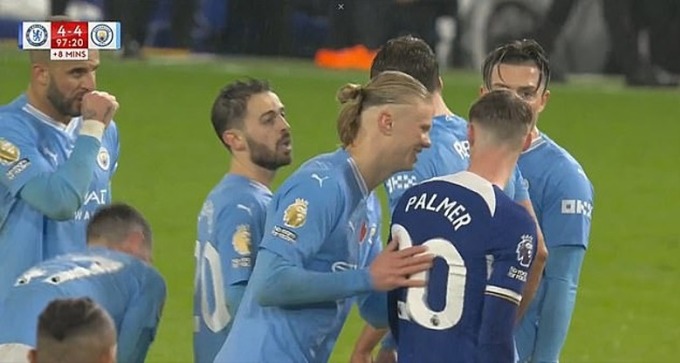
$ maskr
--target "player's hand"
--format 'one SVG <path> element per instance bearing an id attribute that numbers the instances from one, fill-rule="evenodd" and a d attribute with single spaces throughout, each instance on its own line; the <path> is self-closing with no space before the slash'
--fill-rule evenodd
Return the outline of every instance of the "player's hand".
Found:
<path id="1" fill-rule="evenodd" d="M 401 287 L 424 287 L 427 281 L 421 280 L 409 279 L 410 275 L 430 269 L 435 255 L 427 254 L 427 246 L 414 246 L 402 250 L 398 250 L 398 241 L 392 240 L 380 254 L 376 258 L 370 266 L 370 272 L 374 288 L 379 291 L 387 291 Z"/>
<path id="2" fill-rule="evenodd" d="M 389 348 L 390 349 L 382 348 L 379 351 L 374 363 L 396 363 L 397 361 L 397 355 L 396 350 Z"/>
<path id="3" fill-rule="evenodd" d="M 93 91 L 84 95 L 81 106 L 81 113 L 84 120 L 96 120 L 101 122 L 106 125 L 110 123 L 114 115 L 118 109 L 119 105 L 114 96 L 106 92 L 98 91 Z"/>

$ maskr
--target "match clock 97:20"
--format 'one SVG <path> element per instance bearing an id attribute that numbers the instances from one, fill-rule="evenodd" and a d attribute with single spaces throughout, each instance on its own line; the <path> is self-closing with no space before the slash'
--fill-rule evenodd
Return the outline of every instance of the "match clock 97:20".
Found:
<path id="1" fill-rule="evenodd" d="M 51 49 L 87 49 L 89 45 L 88 42 L 88 22 L 51 22 Z"/>

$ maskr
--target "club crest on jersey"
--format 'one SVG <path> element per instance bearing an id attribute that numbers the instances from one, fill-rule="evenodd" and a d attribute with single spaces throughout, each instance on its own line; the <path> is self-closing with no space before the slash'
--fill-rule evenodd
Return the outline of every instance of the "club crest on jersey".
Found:
<path id="1" fill-rule="evenodd" d="M 292 228 L 298 228 L 304 225 L 306 221 L 307 212 L 308 208 L 308 202 L 302 198 L 298 198 L 285 209 L 283 219 L 285 226 Z"/>
<path id="2" fill-rule="evenodd" d="M 249 256 L 251 253 L 251 234 L 249 229 L 249 225 L 246 224 L 237 226 L 236 230 L 232 238 L 232 244 L 234 249 L 237 253 L 243 256 Z"/>
<path id="3" fill-rule="evenodd" d="M 20 154 L 20 150 L 15 145 L 8 141 L 0 138 L 0 163 L 5 165 L 9 165 L 19 160 Z"/>
<path id="4" fill-rule="evenodd" d="M 528 267 L 531 263 L 533 256 L 533 237 L 530 235 L 523 235 L 519 243 L 518 243 L 516 251 L 517 255 L 517 260 L 522 267 Z"/>
<path id="5" fill-rule="evenodd" d="M 110 157 L 109 153 L 107 149 L 103 147 L 101 147 L 97 156 L 97 162 L 101 169 L 105 171 L 109 170 L 110 164 Z"/>

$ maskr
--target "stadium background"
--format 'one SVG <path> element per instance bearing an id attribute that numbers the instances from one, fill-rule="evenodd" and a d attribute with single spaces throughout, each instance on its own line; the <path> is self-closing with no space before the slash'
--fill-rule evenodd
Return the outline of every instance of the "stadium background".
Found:
<path id="1" fill-rule="evenodd" d="M 591 245 L 584 264 L 574 316 L 562 362 L 671 362 L 677 360 L 677 343 L 680 339 L 680 312 L 677 308 L 680 268 L 676 258 L 680 253 L 680 235 L 676 226 L 680 204 L 678 163 L 680 159 L 680 92 L 624 88 L 619 78 L 576 77 L 567 85 L 553 85 L 551 101 L 539 120 L 541 129 L 566 148 L 580 161 L 596 188 Z M 334 125 L 338 107 L 334 99 L 335 92 L 345 82 L 366 82 L 366 72 L 321 70 L 310 61 L 237 57 L 213 58 L 151 54 L 146 61 L 123 61 L 112 53 L 104 54 L 98 76 L 98 87 L 116 95 L 122 107 L 116 117 L 121 136 L 122 149 L 119 169 L 113 181 L 113 199 L 134 204 L 148 217 L 155 231 L 155 264 L 168 281 L 169 295 L 160 329 L 147 361 L 153 363 L 192 361 L 192 297 L 194 273 L 194 247 L 196 218 L 205 196 L 227 169 L 230 158 L 213 133 L 209 120 L 209 108 L 218 90 L 226 83 L 245 76 L 269 79 L 285 104 L 294 139 L 294 164 L 278 173 L 274 188 L 308 157 L 334 149 L 338 144 Z M 27 56 L 16 49 L 13 39 L 0 43 L 0 105 L 10 101 L 26 88 L 29 77 Z M 444 73 L 445 99 L 463 117 L 477 95 L 481 79 L 471 70 Z M 330 362 L 347 362 L 362 323 L 354 314 L 346 325 Z"/>

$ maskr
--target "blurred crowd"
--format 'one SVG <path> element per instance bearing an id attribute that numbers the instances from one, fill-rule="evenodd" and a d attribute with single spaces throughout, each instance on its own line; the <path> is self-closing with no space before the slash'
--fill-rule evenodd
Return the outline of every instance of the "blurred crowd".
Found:
<path id="1" fill-rule="evenodd" d="M 511 38 L 535 38 L 554 59 L 560 57 L 557 47 L 570 18 L 589 16 L 582 21 L 593 23 L 607 35 L 605 62 L 600 72 L 622 74 L 629 86 L 677 86 L 680 72 L 680 1 L 672 0 L 366 0 L 98 0 L 103 4 L 104 18 L 123 21 L 125 57 L 138 57 L 142 46 L 149 42 L 149 25 L 154 17 L 165 17 L 170 33 L 163 46 L 190 49 L 195 52 L 273 56 L 313 57 L 318 66 L 332 68 L 350 68 L 367 69 L 377 48 L 388 39 L 403 34 L 413 34 L 423 39 L 436 51 L 442 66 L 479 66 L 465 57 L 460 34 L 476 32 L 485 53 Z M 563 83 L 571 70 L 557 59 L 554 81 Z M 63 14 L 70 0 L 52 0 L 52 15 Z M 490 8 L 479 26 L 479 12 L 464 9 Z M 580 2 L 595 4 L 586 11 L 575 11 Z M 572 58 L 586 58 L 591 55 L 585 54 L 568 54 Z"/>

